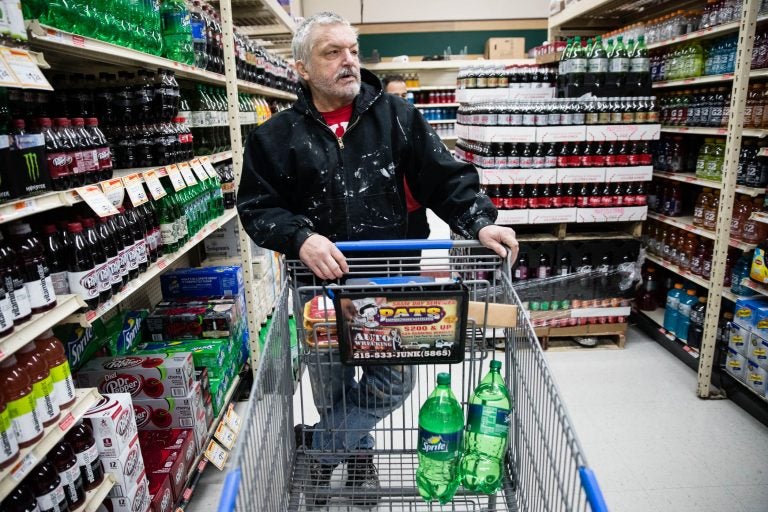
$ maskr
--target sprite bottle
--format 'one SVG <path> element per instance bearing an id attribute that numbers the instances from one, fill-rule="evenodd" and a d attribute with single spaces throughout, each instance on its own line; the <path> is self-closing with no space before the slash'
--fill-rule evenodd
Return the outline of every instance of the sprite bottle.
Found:
<path id="1" fill-rule="evenodd" d="M 502 481 L 504 456 L 507 448 L 511 407 L 511 400 L 506 386 L 500 372 L 501 362 L 493 359 L 490 363 L 490 370 L 475 390 L 470 400 L 464 442 L 464 453 L 460 465 L 463 486 L 470 491 L 488 494 L 493 494 L 500 488 Z"/>
<path id="2" fill-rule="evenodd" d="M 419 428 L 418 449 L 419 466 L 416 473 L 416 479 L 420 495 L 427 502 L 438 500 L 442 505 L 451 501 L 459 485 L 459 477 L 458 466 L 461 454 L 462 438 L 464 428 L 463 413 L 460 405 L 450 387 L 450 374 L 440 372 L 437 376 L 437 387 L 420 409 L 419 418 Z"/>

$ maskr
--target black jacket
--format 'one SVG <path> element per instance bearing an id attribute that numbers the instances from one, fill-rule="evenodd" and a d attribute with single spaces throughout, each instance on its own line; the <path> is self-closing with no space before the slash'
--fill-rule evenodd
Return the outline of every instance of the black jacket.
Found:
<path id="1" fill-rule="evenodd" d="M 420 203 L 432 209 L 458 233 L 468 238 L 474 238 L 479 230 L 495 221 L 497 213 L 486 195 L 479 193 L 478 174 L 472 165 L 456 161 L 445 147 L 439 137 L 414 107 L 400 98 L 382 92 L 381 82 L 371 73 L 363 68 L 361 90 L 355 101 L 351 120 L 342 138 L 338 139 L 315 108 L 308 89 L 303 87 L 293 107 L 277 114 L 250 134 L 246 143 L 243 172 L 238 192 L 238 209 L 244 229 L 258 245 L 297 258 L 300 246 L 313 231 L 335 241 L 401 239 L 406 237 L 407 217 L 403 181 L 405 177 L 414 196 Z"/>

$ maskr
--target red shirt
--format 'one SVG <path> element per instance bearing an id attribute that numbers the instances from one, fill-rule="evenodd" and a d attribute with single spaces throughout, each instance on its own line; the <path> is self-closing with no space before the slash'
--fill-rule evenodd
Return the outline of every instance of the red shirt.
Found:
<path id="1" fill-rule="evenodd" d="M 353 104 L 328 112 L 320 112 L 329 128 L 333 131 L 337 138 L 341 138 L 345 132 L 351 119 Z M 410 213 L 423 207 L 414 198 L 407 184 L 404 179 L 404 186 L 407 210 Z"/>

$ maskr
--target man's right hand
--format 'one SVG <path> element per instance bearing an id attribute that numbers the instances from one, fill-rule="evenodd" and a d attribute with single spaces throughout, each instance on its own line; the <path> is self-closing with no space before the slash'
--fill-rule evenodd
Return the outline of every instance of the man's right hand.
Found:
<path id="1" fill-rule="evenodd" d="M 319 234 L 313 234 L 303 242 L 299 251 L 299 259 L 318 277 L 325 280 L 333 280 L 342 278 L 349 270 L 345 257 L 329 239 Z"/>

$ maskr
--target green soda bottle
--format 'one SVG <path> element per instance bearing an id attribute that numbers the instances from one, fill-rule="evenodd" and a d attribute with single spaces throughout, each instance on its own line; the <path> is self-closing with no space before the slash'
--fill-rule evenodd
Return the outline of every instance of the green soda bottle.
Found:
<path id="1" fill-rule="evenodd" d="M 438 373 L 437 378 L 437 387 L 420 409 L 418 447 L 419 466 L 416 473 L 416 480 L 420 494 L 426 502 L 436 500 L 443 504 L 450 502 L 459 486 L 459 474 L 458 467 L 461 454 L 464 425 L 462 409 L 450 387 L 450 373 Z"/>
<path id="2" fill-rule="evenodd" d="M 163 0 L 160 9 L 160 15 L 162 31 L 164 51 L 163 53 L 166 58 L 190 65 L 194 64 L 194 58 L 192 34 L 191 30 L 190 15 L 183 0 Z"/>
<path id="3" fill-rule="evenodd" d="M 72 8 L 71 0 L 52 0 L 48 5 L 47 12 L 43 13 L 41 19 L 42 23 L 65 31 L 72 31 L 75 22 L 77 17 Z"/>
<path id="4" fill-rule="evenodd" d="M 176 229 L 176 221 L 170 198 L 170 192 L 160 200 L 160 218 L 161 244 L 164 254 L 170 254 L 175 252 L 178 248 L 178 243 Z"/>
<path id="5" fill-rule="evenodd" d="M 493 359 L 490 363 L 490 370 L 475 390 L 470 400 L 464 442 L 464 453 L 460 465 L 463 486 L 470 491 L 491 494 L 495 493 L 502 485 L 504 455 L 508 445 L 510 417 L 512 405 L 508 391 L 500 372 L 501 362 Z"/>

